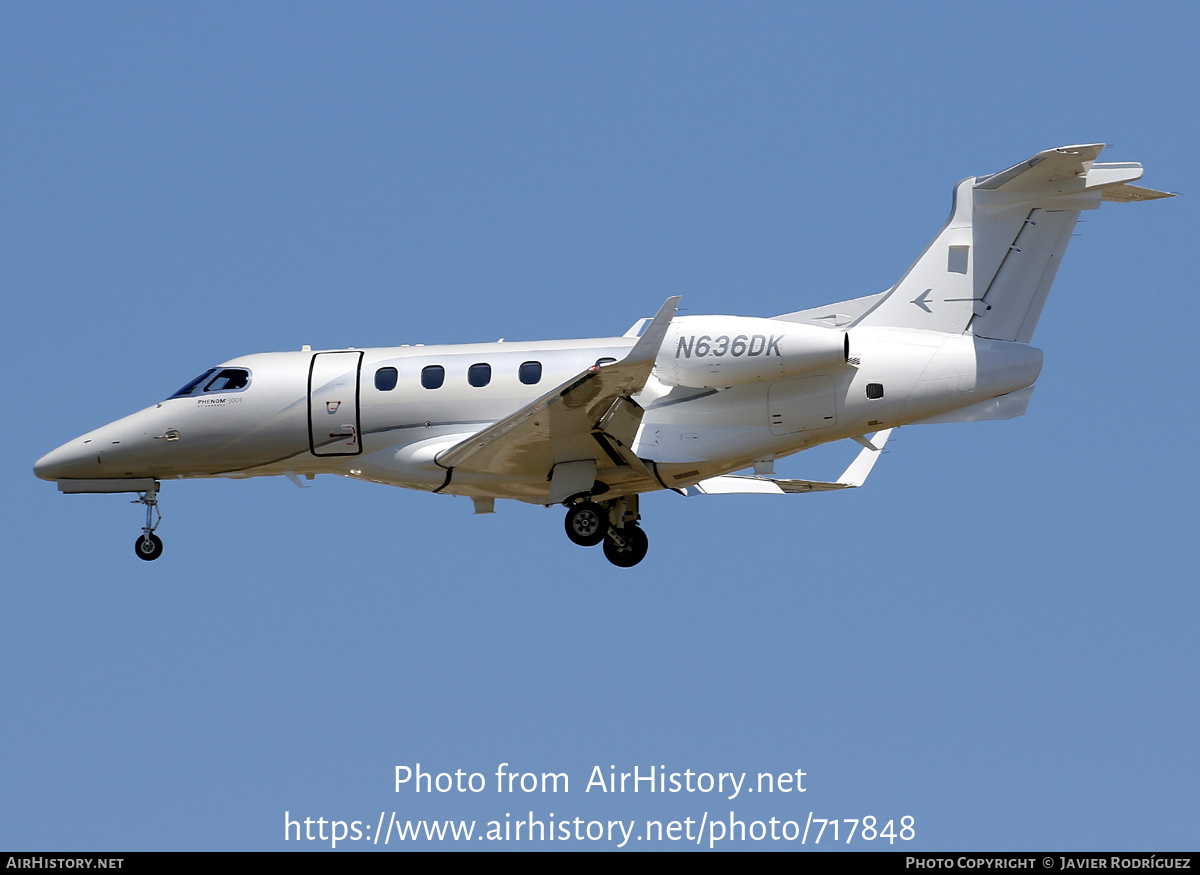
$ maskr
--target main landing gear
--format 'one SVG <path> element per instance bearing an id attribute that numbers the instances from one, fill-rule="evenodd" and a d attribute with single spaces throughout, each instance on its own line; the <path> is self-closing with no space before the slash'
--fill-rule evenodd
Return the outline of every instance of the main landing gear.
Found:
<path id="1" fill-rule="evenodd" d="M 578 545 L 588 547 L 597 545 L 604 540 L 609 524 L 609 512 L 599 504 L 589 500 L 585 500 L 569 507 L 565 519 L 565 527 L 568 538 Z"/>
<path id="2" fill-rule="evenodd" d="M 157 559 L 163 553 L 163 545 L 161 539 L 153 533 L 161 522 L 161 515 L 157 503 L 157 494 L 155 490 L 150 490 L 146 492 L 138 493 L 140 497 L 131 503 L 142 504 L 146 507 L 146 522 L 135 543 L 135 553 L 141 560 L 150 561 Z"/>
<path id="3" fill-rule="evenodd" d="M 638 495 L 622 497 L 600 503 L 591 500 L 590 496 L 580 496 L 569 504 L 565 520 L 566 533 L 571 541 L 581 546 L 593 546 L 603 543 L 604 556 L 613 564 L 619 567 L 632 567 L 641 562 L 648 552 L 648 537 L 636 523 L 640 516 L 638 509 Z"/>
<path id="4" fill-rule="evenodd" d="M 644 531 L 635 523 L 629 523 L 620 528 L 612 527 L 603 543 L 604 556 L 615 566 L 626 568 L 636 566 L 648 553 L 648 538 Z"/>

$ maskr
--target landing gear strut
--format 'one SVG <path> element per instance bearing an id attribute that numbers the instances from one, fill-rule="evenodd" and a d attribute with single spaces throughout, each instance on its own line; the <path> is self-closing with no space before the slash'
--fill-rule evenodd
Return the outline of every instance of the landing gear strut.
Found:
<path id="1" fill-rule="evenodd" d="M 153 533 L 161 521 L 161 515 L 157 505 L 157 494 L 155 490 L 149 490 L 139 494 L 139 498 L 131 503 L 142 504 L 146 507 L 146 522 L 142 529 L 142 533 L 135 542 L 135 553 L 141 560 L 150 561 L 157 559 L 163 552 L 162 540 Z"/>
<path id="2" fill-rule="evenodd" d="M 575 543 L 583 546 L 593 546 L 602 543 L 605 556 L 613 564 L 619 567 L 631 567 L 639 563 L 646 556 L 648 549 L 648 537 L 636 523 L 640 516 L 638 509 L 638 495 L 620 497 L 599 503 L 586 496 L 578 496 L 575 504 L 569 504 L 565 520 L 565 526 L 568 537 Z"/>

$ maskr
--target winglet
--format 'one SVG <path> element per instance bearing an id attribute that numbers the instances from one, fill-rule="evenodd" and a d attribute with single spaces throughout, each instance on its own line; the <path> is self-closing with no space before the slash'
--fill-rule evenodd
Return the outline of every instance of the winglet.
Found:
<path id="1" fill-rule="evenodd" d="M 622 360 L 622 364 L 651 363 L 655 361 L 668 329 L 681 300 L 681 296 L 673 296 L 668 298 L 646 328 L 628 355 Z"/>
<path id="2" fill-rule="evenodd" d="M 868 440 L 864 437 L 854 439 L 863 444 L 864 448 L 836 482 L 830 482 L 773 478 L 761 476 L 725 475 L 707 479 L 687 488 L 685 494 L 689 496 L 703 494 L 791 494 L 840 490 L 862 486 L 880 456 L 892 430 L 887 428 L 876 433 Z"/>
<path id="3" fill-rule="evenodd" d="M 869 441 L 864 443 L 864 448 L 837 481 L 847 487 L 858 487 L 863 484 L 880 456 L 893 429 L 885 429 L 873 435 Z"/>

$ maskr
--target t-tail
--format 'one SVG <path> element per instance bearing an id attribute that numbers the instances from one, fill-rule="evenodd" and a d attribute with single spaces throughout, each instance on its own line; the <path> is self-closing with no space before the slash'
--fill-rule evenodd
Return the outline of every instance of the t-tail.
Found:
<path id="1" fill-rule="evenodd" d="M 1131 185 L 1143 175 L 1142 165 L 1134 162 L 1096 163 L 1104 143 L 1052 148 L 1004 171 L 989 176 L 965 179 L 956 186 L 949 222 L 896 284 L 854 321 L 854 325 L 911 328 L 958 334 L 966 332 L 989 339 L 1029 343 L 1081 211 L 1098 209 L 1103 201 L 1128 202 L 1168 197 L 1172 194 Z"/>

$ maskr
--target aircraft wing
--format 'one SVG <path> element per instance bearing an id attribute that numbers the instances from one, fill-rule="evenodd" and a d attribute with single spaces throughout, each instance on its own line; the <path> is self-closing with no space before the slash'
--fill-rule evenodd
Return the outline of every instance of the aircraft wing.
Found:
<path id="1" fill-rule="evenodd" d="M 630 397 L 640 391 L 651 373 L 665 334 L 681 299 L 675 295 L 667 300 L 623 360 L 605 365 L 595 365 L 508 416 L 438 455 L 437 464 L 446 469 L 521 479 L 545 477 L 550 483 L 549 503 L 557 503 L 579 492 L 590 492 L 599 471 L 626 466 L 651 476 L 631 449 L 645 410 Z"/>
<path id="2" fill-rule="evenodd" d="M 701 481 L 685 490 L 688 496 L 703 494 L 787 494 L 830 491 L 862 486 L 880 456 L 892 430 L 888 429 L 876 433 L 869 439 L 864 438 L 859 441 L 865 446 L 838 481 L 832 482 L 772 478 L 763 476 L 737 475 L 725 475 Z"/>

